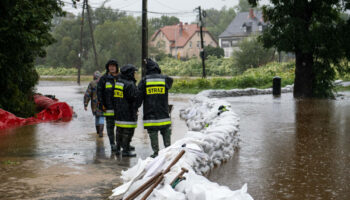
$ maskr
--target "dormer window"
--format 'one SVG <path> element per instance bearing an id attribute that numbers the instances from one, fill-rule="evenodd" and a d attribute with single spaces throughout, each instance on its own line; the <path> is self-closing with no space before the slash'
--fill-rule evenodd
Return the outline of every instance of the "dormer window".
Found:
<path id="1" fill-rule="evenodd" d="M 245 33 L 250 33 L 252 30 L 252 22 L 247 22 L 243 23 L 242 27 L 242 31 Z"/>

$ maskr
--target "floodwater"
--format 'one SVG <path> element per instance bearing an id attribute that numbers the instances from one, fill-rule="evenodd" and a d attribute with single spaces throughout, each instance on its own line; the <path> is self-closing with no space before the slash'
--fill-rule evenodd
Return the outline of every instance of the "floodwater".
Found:
<path id="1" fill-rule="evenodd" d="M 248 192 L 255 199 L 285 199 L 300 200 L 313 199 L 328 200 L 332 199 L 339 200 L 350 200 L 350 93 L 346 92 L 344 97 L 339 97 L 335 100 L 294 100 L 291 93 L 285 94 L 278 98 L 268 95 L 224 98 L 231 103 L 233 109 L 240 117 L 240 149 L 232 159 L 222 166 L 212 170 L 209 179 L 218 183 L 234 189 L 241 187 L 244 183 L 248 183 Z"/>
<path id="2" fill-rule="evenodd" d="M 136 164 L 139 158 L 144 159 L 153 153 L 151 149 L 147 132 L 143 130 L 142 123 L 138 125 L 132 143 L 136 148 L 137 158 L 122 158 L 111 153 L 109 142 L 105 129 L 103 138 L 99 138 L 95 131 L 94 119 L 90 109 L 84 112 L 83 105 L 83 94 L 87 87 L 87 83 L 79 86 L 72 82 L 60 82 L 40 81 L 36 91 L 43 94 L 53 94 L 61 101 L 65 102 L 74 107 L 77 117 L 69 122 L 58 122 L 37 124 L 4 131 L 0 131 L 0 199 L 107 199 L 113 189 L 121 184 L 120 172 Z M 187 129 L 185 122 L 179 119 L 179 109 L 186 105 L 191 95 L 171 95 L 170 103 L 174 105 L 172 116 L 174 130 L 172 136 L 172 141 L 182 138 Z M 160 147 L 164 148 L 160 135 Z"/>
<path id="3" fill-rule="evenodd" d="M 291 94 L 283 94 L 278 98 L 274 98 L 270 95 L 224 98 L 232 104 L 232 108 L 240 117 L 240 148 L 231 160 L 219 167 L 212 170 L 208 177 L 211 180 L 227 186 L 234 190 L 240 188 L 244 183 L 248 183 L 248 193 L 252 195 L 254 199 L 335 199 L 344 200 L 350 198 L 350 125 L 350 92 L 335 100 L 294 100 Z M 73 106 L 78 117 L 69 122 L 59 122 L 38 124 L 4 131 L 0 131 L 0 199 L 105 199 L 110 195 L 112 190 L 121 183 L 120 176 L 122 171 L 137 163 L 138 157 L 143 159 L 152 154 L 148 136 L 140 123 L 137 129 L 132 143 L 136 148 L 137 158 L 126 158 L 118 157 L 111 153 L 106 131 L 103 138 L 98 138 L 95 132 L 94 120 L 90 110 L 84 112 L 83 105 L 83 94 L 87 85 L 78 86 L 74 83 L 68 82 L 53 82 L 41 81 L 37 88 L 40 93 L 51 94 Z M 170 95 L 170 103 L 174 105 L 174 109 L 172 113 L 173 127 L 172 141 L 182 137 L 187 130 L 185 123 L 179 119 L 179 109 L 187 106 L 192 95 Z"/>

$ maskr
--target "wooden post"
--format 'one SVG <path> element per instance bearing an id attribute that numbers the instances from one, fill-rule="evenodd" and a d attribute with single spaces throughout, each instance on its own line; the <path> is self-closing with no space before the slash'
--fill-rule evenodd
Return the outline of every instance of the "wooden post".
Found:
<path id="1" fill-rule="evenodd" d="M 199 18 L 200 28 L 200 32 L 201 46 L 200 53 L 202 60 L 202 78 L 206 78 L 205 63 L 204 47 L 203 34 L 203 28 L 202 13 L 200 5 L 198 8 L 199 10 Z"/>
<path id="2" fill-rule="evenodd" d="M 142 76 L 143 78 L 146 74 L 146 65 L 145 60 L 148 56 L 148 32 L 147 15 L 147 0 L 142 0 L 142 57 L 141 55 L 142 62 L 141 60 L 142 66 Z"/>
<path id="3" fill-rule="evenodd" d="M 83 49 L 83 45 L 82 41 L 83 39 L 83 35 L 84 19 L 84 13 L 86 0 L 83 1 L 82 14 L 81 24 L 80 39 L 80 51 L 78 57 L 79 55 L 79 62 L 77 80 L 78 85 L 80 85 L 80 76 L 82 64 Z"/>
<path id="4" fill-rule="evenodd" d="M 146 200 L 153 191 L 159 184 L 163 179 L 165 174 L 169 172 L 172 166 L 174 166 L 183 155 L 185 152 L 185 150 L 182 150 L 175 158 L 171 163 L 158 178 L 154 184 L 152 186 L 142 198 L 141 200 Z"/>
<path id="5" fill-rule="evenodd" d="M 89 25 L 90 29 L 90 33 L 92 41 L 93 51 L 94 49 L 95 63 L 95 67 L 98 68 L 98 59 L 96 50 L 94 38 L 92 26 L 90 14 L 88 2 L 88 0 L 84 0 L 86 1 L 86 6 L 88 17 Z"/>

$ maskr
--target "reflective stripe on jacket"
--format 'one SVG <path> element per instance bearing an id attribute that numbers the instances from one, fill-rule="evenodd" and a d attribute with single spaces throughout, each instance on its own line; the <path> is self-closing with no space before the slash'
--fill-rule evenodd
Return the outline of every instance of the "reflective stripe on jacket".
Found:
<path id="1" fill-rule="evenodd" d="M 128 80 L 128 77 L 124 76 L 123 74 L 119 74 L 115 83 L 114 88 L 114 99 L 113 97 L 114 102 L 115 118 L 116 119 L 115 124 L 117 127 L 126 128 L 136 128 L 137 126 L 137 108 L 136 101 L 138 97 L 138 90 L 133 80 Z"/>
<path id="2" fill-rule="evenodd" d="M 102 110 L 102 105 L 104 106 L 106 110 L 103 114 L 104 116 L 108 116 L 109 117 L 114 116 L 114 108 L 113 103 L 114 87 L 115 77 L 107 73 L 105 73 L 100 79 L 97 86 L 97 94 L 99 102 L 101 102 L 100 110 L 101 108 Z"/>
<path id="3" fill-rule="evenodd" d="M 171 87 L 173 82 L 172 78 L 161 74 L 156 73 L 150 74 L 145 76 L 140 82 L 138 86 L 140 94 L 140 100 L 139 104 L 143 103 L 143 121 L 145 129 L 160 129 L 165 128 L 171 125 L 171 120 L 169 115 L 168 96 L 168 91 Z"/>

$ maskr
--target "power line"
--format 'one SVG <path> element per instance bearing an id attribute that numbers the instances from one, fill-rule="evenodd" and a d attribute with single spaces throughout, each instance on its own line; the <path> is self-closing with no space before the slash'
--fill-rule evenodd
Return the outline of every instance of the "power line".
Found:
<path id="1" fill-rule="evenodd" d="M 180 16 L 187 15 L 193 15 L 196 14 L 192 11 L 188 11 L 174 12 L 161 12 L 151 11 L 147 11 L 147 13 L 155 14 L 166 15 Z M 119 9 L 117 7 L 117 9 L 101 7 L 97 7 L 89 6 L 91 8 L 95 9 L 99 9 L 112 10 L 114 12 L 123 12 L 137 14 L 141 14 L 144 12 L 140 11 L 127 10 Z M 75 5 L 71 2 L 61 1 L 63 2 L 63 3 L 71 5 Z M 78 5 L 80 4 L 75 4 Z"/>
<path id="2" fill-rule="evenodd" d="M 158 4 L 163 6 L 164 7 L 174 10 L 180 11 L 182 11 L 168 6 L 165 4 L 164 4 L 157 0 L 155 0 Z"/>

